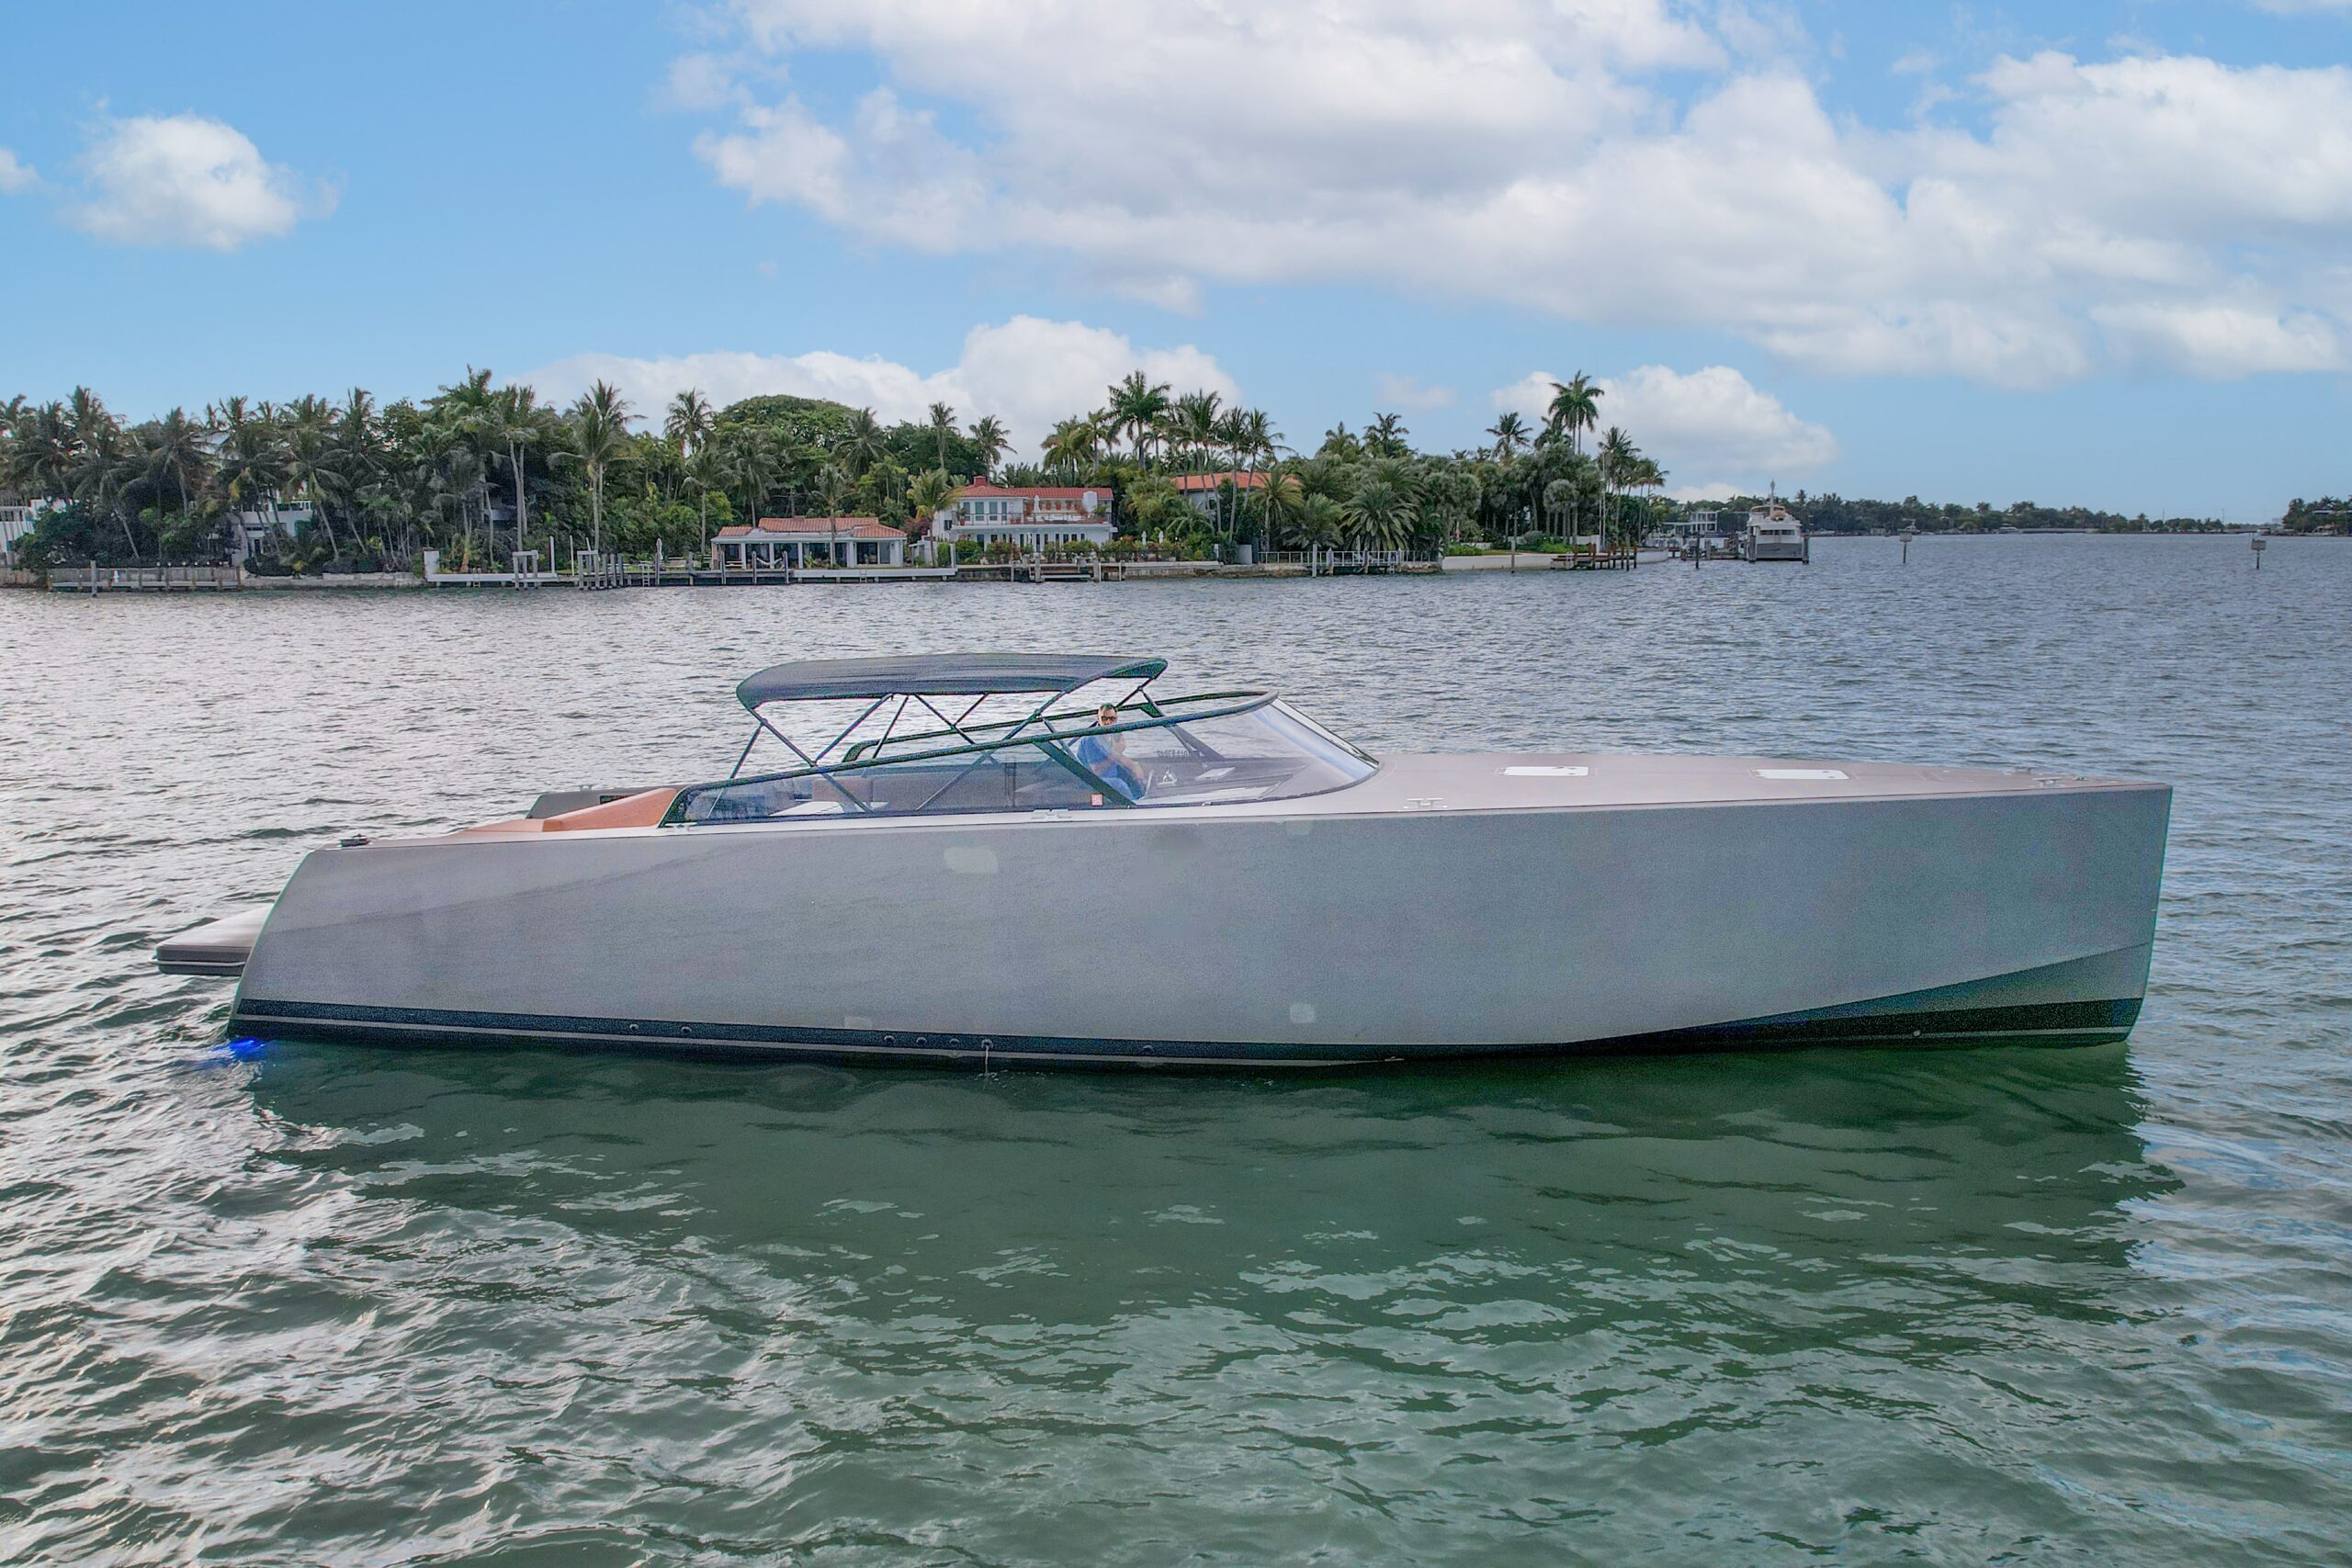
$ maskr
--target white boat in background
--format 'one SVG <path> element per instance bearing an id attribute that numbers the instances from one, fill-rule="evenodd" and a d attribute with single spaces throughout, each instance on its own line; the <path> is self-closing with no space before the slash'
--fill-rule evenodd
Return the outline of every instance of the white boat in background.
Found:
<path id="1" fill-rule="evenodd" d="M 1513 752 L 1374 758 L 1263 691 L 1156 697 L 1162 660 L 1119 657 L 966 654 L 783 663 L 741 682 L 754 730 L 729 777 L 698 784 L 545 795 L 526 816 L 436 835 L 349 840 L 308 855 L 274 904 L 163 944 L 165 969 L 241 976 L 230 1026 L 243 1033 L 493 1045 L 531 1043 L 872 1060 L 1286 1067 L 1581 1052 L 1825 1043 L 2086 1043 L 2122 1039 L 2140 1009 L 2153 939 L 2170 791 L 2120 780 L 1891 763 Z M 789 752 L 787 766 L 750 768 L 761 745 Z M 1658 958 L 1661 938 L 1704 961 Z"/>
<path id="2" fill-rule="evenodd" d="M 1743 558 L 1749 562 L 1783 561 L 1809 563 L 1809 540 L 1799 519 L 1775 498 L 1749 512 L 1742 547 Z"/>

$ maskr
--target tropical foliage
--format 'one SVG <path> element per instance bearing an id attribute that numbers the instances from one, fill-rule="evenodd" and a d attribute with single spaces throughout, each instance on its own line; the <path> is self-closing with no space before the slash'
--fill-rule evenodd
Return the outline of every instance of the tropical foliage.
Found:
<path id="1" fill-rule="evenodd" d="M 1668 476 L 1605 413 L 1606 389 L 1583 374 L 1555 385 L 1542 423 L 1503 412 L 1476 449 L 1422 453 L 1399 413 L 1376 412 L 1360 433 L 1334 424 L 1310 451 L 1294 450 L 1264 410 L 1228 406 L 1215 390 L 1178 391 L 1137 370 L 1105 389 L 1102 406 L 1055 422 L 1030 462 L 1017 462 L 1005 423 L 934 402 L 922 420 L 885 424 L 874 410 L 786 395 L 753 397 L 718 410 L 697 389 L 644 410 L 602 381 L 560 409 L 479 368 L 425 399 L 380 406 L 366 389 L 277 404 L 236 398 L 127 424 L 85 387 L 61 402 L 0 401 L 0 500 L 33 501 L 44 509 L 18 553 L 28 563 L 202 561 L 258 550 L 264 570 L 414 567 L 428 547 L 454 567 L 504 565 L 520 547 L 554 565 L 582 549 L 697 557 L 728 522 L 763 515 L 874 515 L 919 534 L 970 479 L 1100 486 L 1111 493 L 1122 536 L 1133 547 L 1198 555 L 1243 542 L 1272 549 L 1355 547 L 1434 551 L 1472 540 L 1632 541 L 1681 509 L 1657 497 Z M 1868 502 L 1800 493 L 1792 502 L 1815 532 L 2064 527 L 2134 530 L 2216 526 L 2205 519 L 2151 520 L 2075 509 Z M 2341 527 L 2346 503 L 2297 502 L 2290 526 Z M 1755 498 L 1727 497 L 1709 504 L 1741 509 Z"/>
<path id="2" fill-rule="evenodd" d="M 160 419 L 126 425 L 87 388 L 59 403 L 0 403 L 0 488 L 42 507 L 19 552 L 33 566 L 90 558 L 107 564 L 218 560 L 243 544 L 259 552 L 263 570 L 414 568 L 424 549 L 439 548 L 453 565 L 503 562 L 517 547 L 538 547 L 548 559 L 582 548 L 693 553 L 709 526 L 730 517 L 724 491 L 697 488 L 708 468 L 707 403 L 659 436 L 633 430 L 639 417 L 617 390 L 601 382 L 567 410 L 547 407 L 528 386 L 494 387 L 490 371 L 474 370 L 424 400 L 379 406 L 365 389 L 274 405 L 232 396 L 194 416 L 175 408 Z"/>
<path id="3" fill-rule="evenodd" d="M 1801 517 L 1808 532 L 1836 534 L 1897 533 L 1909 526 L 1924 533 L 1990 533 L 2011 528 L 2026 532 L 2058 530 L 2117 533 L 2199 533 L 2222 531 L 2226 525 L 2220 519 L 2190 517 L 2154 518 L 2078 507 L 2052 507 L 2024 500 L 2003 508 L 1982 502 L 1972 505 L 1928 502 L 1914 495 L 1894 502 L 1843 498 L 1835 492 L 1799 492 L 1781 499 Z M 1765 502 L 1764 497 L 1739 494 L 1693 503 L 1738 513 Z"/>
<path id="4" fill-rule="evenodd" d="M 2311 502 L 2300 497 L 2290 502 L 2280 525 L 2288 533 L 2313 533 L 2342 534 L 2352 531 L 2352 500 L 2327 496 Z"/>

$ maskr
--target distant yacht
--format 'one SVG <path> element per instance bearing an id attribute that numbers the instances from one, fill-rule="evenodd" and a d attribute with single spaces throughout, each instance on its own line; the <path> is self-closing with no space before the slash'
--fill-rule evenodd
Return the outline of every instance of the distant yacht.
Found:
<path id="1" fill-rule="evenodd" d="M 1750 562 L 1773 561 L 1809 562 L 1809 540 L 1799 519 L 1775 498 L 1749 511 L 1747 532 L 1742 548 L 1743 558 Z"/>

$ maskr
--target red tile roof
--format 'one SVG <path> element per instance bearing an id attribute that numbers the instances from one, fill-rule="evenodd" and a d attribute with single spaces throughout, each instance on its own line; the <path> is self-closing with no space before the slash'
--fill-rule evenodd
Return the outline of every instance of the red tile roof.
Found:
<path id="1" fill-rule="evenodd" d="M 756 525 L 729 525 L 718 531 L 718 538 L 785 538 L 803 540 L 823 540 L 832 538 L 869 540 L 904 540 L 905 532 L 881 523 L 872 516 L 831 519 L 804 516 L 786 518 L 760 518 Z"/>
<path id="2" fill-rule="evenodd" d="M 1100 498 L 1107 498 L 1110 492 L 1107 485 L 1078 487 L 1036 487 L 1005 488 L 985 481 L 964 486 L 956 492 L 957 499 L 1008 497 L 1037 499 L 1081 499 L 1089 492 Z"/>

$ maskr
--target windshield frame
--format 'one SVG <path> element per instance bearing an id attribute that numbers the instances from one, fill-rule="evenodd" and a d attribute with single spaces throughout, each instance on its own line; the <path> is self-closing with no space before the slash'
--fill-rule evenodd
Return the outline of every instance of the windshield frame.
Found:
<path id="1" fill-rule="evenodd" d="M 905 693 L 882 736 L 847 745 L 836 762 L 825 759 L 890 699 L 878 698 L 829 744 L 811 757 L 755 712 L 754 743 L 763 729 L 785 741 L 803 765 L 758 773 L 731 773 L 726 779 L 683 786 L 664 812 L 660 827 L 739 825 L 730 818 L 695 818 L 687 815 L 695 799 L 733 787 L 821 779 L 842 803 L 844 816 L 903 819 L 926 816 L 925 807 L 953 788 L 970 769 L 958 770 L 922 805 L 910 811 L 876 808 L 841 785 L 841 777 L 903 765 L 967 757 L 975 767 L 997 751 L 1024 749 L 1042 752 L 1084 784 L 1104 808 L 1153 809 L 1078 760 L 1074 743 L 1087 737 L 1164 729 L 1194 754 L 1217 755 L 1182 728 L 1189 723 L 1246 716 L 1271 707 L 1363 762 L 1369 771 L 1361 777 L 1274 799 L 1302 799 L 1362 784 L 1382 766 L 1377 759 L 1267 691 L 1241 689 L 1154 700 L 1138 687 L 1123 699 L 1078 704 L 1049 712 L 1057 698 L 1075 698 L 1080 692 L 1054 693 L 1025 716 L 968 726 L 939 710 L 923 694 Z M 896 722 L 911 700 L 947 728 L 908 735 L 895 734 Z M 1137 716 L 1109 726 L 1095 721 L 1105 706 Z M 963 738 L 956 744 L 920 746 L 952 734 Z M 1020 815 L 1067 807 L 1014 808 Z M 752 823 L 775 822 L 781 818 L 753 818 Z"/>

